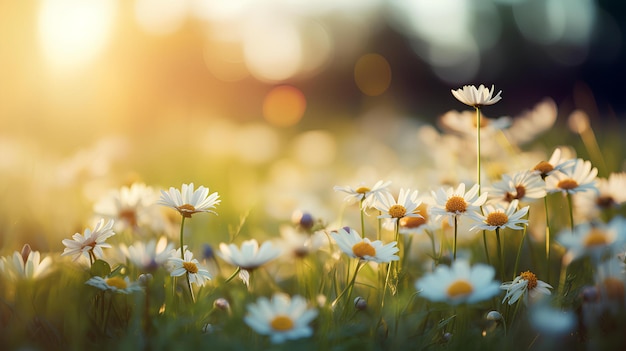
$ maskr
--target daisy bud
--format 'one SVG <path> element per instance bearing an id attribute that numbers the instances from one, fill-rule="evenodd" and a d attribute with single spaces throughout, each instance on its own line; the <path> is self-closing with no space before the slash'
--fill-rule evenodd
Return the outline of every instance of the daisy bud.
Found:
<path id="1" fill-rule="evenodd" d="M 148 273 L 147 274 L 143 274 L 139 275 L 138 280 L 137 280 L 141 286 L 146 286 L 151 282 L 153 278 L 152 274 Z"/>
<path id="2" fill-rule="evenodd" d="M 489 320 L 494 321 L 498 321 L 502 319 L 502 315 L 497 311 L 491 311 L 487 314 L 486 319 Z"/>
<path id="3" fill-rule="evenodd" d="M 30 254 L 32 251 L 32 250 L 29 244 L 25 244 L 22 249 L 21 251 L 21 255 L 24 263 L 26 263 Z"/>
<path id="4" fill-rule="evenodd" d="M 211 245 L 207 244 L 204 244 L 203 246 L 202 255 L 203 259 L 208 260 L 214 259 L 215 257 L 215 253 Z"/>
<path id="5" fill-rule="evenodd" d="M 312 215 L 307 212 L 295 211 L 292 217 L 292 222 L 302 228 L 302 229 L 309 230 L 313 227 L 314 223 L 314 219 Z"/>
<path id="6" fill-rule="evenodd" d="M 359 296 L 354 299 L 354 305 L 357 310 L 365 310 L 367 307 L 367 302 L 363 297 Z"/>
<path id="7" fill-rule="evenodd" d="M 449 342 L 451 339 L 453 335 L 452 333 L 447 332 L 445 333 L 444 333 L 443 337 L 444 341 Z"/>
<path id="8" fill-rule="evenodd" d="M 228 310 L 230 309 L 230 305 L 228 301 L 224 298 L 219 298 L 214 301 L 214 306 L 219 309 L 222 310 Z"/>

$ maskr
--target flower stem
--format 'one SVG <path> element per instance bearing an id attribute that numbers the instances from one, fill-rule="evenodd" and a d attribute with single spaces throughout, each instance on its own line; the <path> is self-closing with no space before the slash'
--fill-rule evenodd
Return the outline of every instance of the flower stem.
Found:
<path id="1" fill-rule="evenodd" d="M 186 217 L 182 216 L 180 232 L 179 238 L 180 242 L 181 252 L 181 258 L 184 262 L 184 241 L 183 237 L 184 229 L 185 218 Z"/>
<path id="2" fill-rule="evenodd" d="M 453 261 L 456 261 L 457 245 L 457 240 L 458 222 L 458 217 L 456 216 L 454 216 L 454 233 L 453 252 Z"/>
<path id="3" fill-rule="evenodd" d="M 237 276 L 237 274 L 241 271 L 241 267 L 237 267 L 237 269 L 226 279 L 224 283 L 228 283 Z"/>
<path id="4" fill-rule="evenodd" d="M 567 197 L 569 209 L 569 213 L 570 223 L 572 234 L 574 234 L 574 225 L 573 212 L 572 195 L 569 193 L 567 193 Z"/>
<path id="5" fill-rule="evenodd" d="M 504 261 L 502 255 L 502 248 L 499 228 L 495 228 L 496 237 L 497 241 L 498 259 L 500 263 L 500 275 L 503 282 L 504 280 L 504 274 L 505 276 L 504 269 Z"/>
<path id="6" fill-rule="evenodd" d="M 545 246 L 546 260 L 546 273 L 547 281 L 550 282 L 551 271 L 550 262 L 551 261 L 550 256 L 551 247 L 550 228 L 550 221 L 549 217 L 548 208 L 547 195 L 544 198 L 544 205 L 546 220 Z"/>
<path id="7" fill-rule="evenodd" d="M 513 279 L 515 279 L 517 271 L 518 271 L 519 262 L 523 246 L 527 233 L 527 227 L 525 226 L 523 230 L 522 238 L 521 239 L 518 250 L 514 267 L 513 275 Z"/>
<path id="8" fill-rule="evenodd" d="M 477 183 L 479 186 L 479 191 L 480 191 L 481 179 L 481 124 L 481 112 L 479 106 L 475 107 L 476 111 L 476 117 L 477 139 Z"/>
<path id="9" fill-rule="evenodd" d="M 360 212 L 361 230 L 361 234 L 362 238 L 365 238 L 365 233 L 364 214 L 365 208 L 363 207 L 365 198 L 364 198 L 360 200 Z"/>

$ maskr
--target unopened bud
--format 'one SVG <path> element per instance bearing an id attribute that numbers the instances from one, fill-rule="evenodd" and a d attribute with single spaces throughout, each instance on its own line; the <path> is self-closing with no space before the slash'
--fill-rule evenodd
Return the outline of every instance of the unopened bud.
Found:
<path id="1" fill-rule="evenodd" d="M 494 321 L 498 321 L 502 319 L 502 314 L 497 311 L 491 311 L 487 314 L 486 319 L 489 320 Z"/>
<path id="2" fill-rule="evenodd" d="M 229 301 L 224 298 L 219 298 L 214 301 L 214 306 L 219 309 L 224 310 L 228 310 L 230 307 Z"/>
<path id="3" fill-rule="evenodd" d="M 21 255 L 24 263 L 26 263 L 30 254 L 32 251 L 32 250 L 29 244 L 25 244 L 22 249 L 21 251 Z"/>
<path id="4" fill-rule="evenodd" d="M 365 310 L 367 307 L 367 302 L 363 297 L 359 296 L 354 299 L 354 305 L 357 310 Z"/>
<path id="5" fill-rule="evenodd" d="M 146 286 L 151 282 L 153 278 L 152 274 L 148 273 L 144 274 L 141 274 L 138 278 L 139 285 Z"/>

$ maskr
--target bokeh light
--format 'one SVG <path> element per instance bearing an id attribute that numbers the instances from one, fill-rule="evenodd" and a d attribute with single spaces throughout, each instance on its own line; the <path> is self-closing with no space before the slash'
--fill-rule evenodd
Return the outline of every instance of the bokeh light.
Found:
<path id="1" fill-rule="evenodd" d="M 389 87 L 391 83 L 392 75 L 391 68 L 388 62 L 382 55 L 376 54 L 366 54 L 359 58 L 354 67 L 354 77 L 356 85 L 365 95 L 376 96 L 383 94 Z"/>
<path id="2" fill-rule="evenodd" d="M 284 85 L 276 87 L 269 91 L 265 97 L 263 104 L 263 116 L 269 123 L 275 126 L 282 127 L 292 126 L 298 123 L 303 116 L 306 109 L 306 100 L 304 94 L 298 89 L 292 86 Z"/>

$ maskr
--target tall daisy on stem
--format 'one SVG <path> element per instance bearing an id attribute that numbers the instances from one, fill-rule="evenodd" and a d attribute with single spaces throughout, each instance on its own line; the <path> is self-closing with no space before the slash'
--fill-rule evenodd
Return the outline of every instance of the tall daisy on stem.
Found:
<path id="1" fill-rule="evenodd" d="M 201 186 L 194 190 L 194 183 L 182 184 L 182 191 L 171 186 L 168 191 L 161 190 L 161 197 L 157 203 L 177 210 L 182 215 L 180 234 L 180 252 L 181 260 L 185 262 L 184 228 L 185 218 L 191 218 L 194 213 L 206 212 L 216 214 L 212 209 L 221 201 L 217 192 L 210 194 L 208 188 Z M 191 296 L 193 296 L 189 271 L 186 272 L 186 277 Z"/>
<path id="2" fill-rule="evenodd" d="M 375 203 L 387 194 L 387 189 L 391 182 L 392 181 L 386 181 L 380 180 L 371 187 L 362 185 L 356 188 L 349 186 L 335 186 L 333 190 L 348 193 L 344 199 L 349 202 L 359 201 L 361 224 L 361 233 L 362 237 L 365 237 L 365 231 L 364 218 L 365 212 L 369 207 L 373 207 Z"/>
<path id="3" fill-rule="evenodd" d="M 443 217 L 447 217 L 450 225 L 454 225 L 453 259 L 456 260 L 456 254 L 458 223 L 459 217 L 468 214 L 472 211 L 477 210 L 485 203 L 488 193 L 479 194 L 479 185 L 475 184 L 469 191 L 465 192 L 465 184 L 461 183 L 456 189 L 450 188 L 445 190 L 441 188 L 436 192 L 431 192 L 435 202 L 430 208 L 430 213 L 436 222 Z"/>
<path id="4" fill-rule="evenodd" d="M 528 212 L 529 206 L 518 209 L 519 200 L 512 200 L 507 206 L 500 204 L 494 206 L 490 205 L 484 206 L 481 212 L 475 211 L 468 215 L 478 223 L 470 229 L 473 230 L 481 229 L 487 231 L 495 231 L 498 249 L 498 258 L 500 262 L 500 270 L 501 278 L 504 279 L 504 261 L 502 253 L 502 248 L 500 234 L 500 229 L 507 228 L 518 230 L 525 229 L 519 225 L 527 224 L 528 220 L 523 218 Z M 520 248 L 523 243 L 523 238 L 521 239 Z"/>

